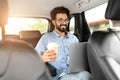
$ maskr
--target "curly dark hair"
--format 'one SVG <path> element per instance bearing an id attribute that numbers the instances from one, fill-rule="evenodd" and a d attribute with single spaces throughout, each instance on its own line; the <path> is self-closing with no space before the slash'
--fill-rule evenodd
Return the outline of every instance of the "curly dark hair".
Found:
<path id="1" fill-rule="evenodd" d="M 59 13 L 66 13 L 69 18 L 70 11 L 66 8 L 62 6 L 58 7 L 55 7 L 50 13 L 50 15 L 52 20 L 56 19 L 56 14 Z"/>

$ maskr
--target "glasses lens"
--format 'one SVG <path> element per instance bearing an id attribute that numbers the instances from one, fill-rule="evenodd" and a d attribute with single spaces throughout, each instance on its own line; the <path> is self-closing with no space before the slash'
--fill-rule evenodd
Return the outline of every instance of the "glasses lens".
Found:
<path id="1" fill-rule="evenodd" d="M 57 20 L 59 23 L 65 23 L 63 22 L 68 23 L 69 21 L 70 20 L 66 19 L 65 20 L 61 18 Z"/>

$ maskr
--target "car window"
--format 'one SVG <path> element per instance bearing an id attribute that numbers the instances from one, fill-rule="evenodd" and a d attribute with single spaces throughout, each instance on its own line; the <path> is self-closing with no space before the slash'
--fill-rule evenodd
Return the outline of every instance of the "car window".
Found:
<path id="1" fill-rule="evenodd" d="M 72 35 L 74 33 L 75 25 L 75 20 L 73 16 L 70 20 L 69 29 L 71 31 L 69 31 Z"/>
<path id="2" fill-rule="evenodd" d="M 47 19 L 39 18 L 14 18 L 10 17 L 12 18 L 8 18 L 8 23 L 5 27 L 5 34 L 14 34 L 18 35 L 20 31 L 25 30 L 38 30 L 42 33 L 48 32 L 47 31 L 49 24 L 48 20 Z"/>
<path id="3" fill-rule="evenodd" d="M 99 6 L 86 11 L 85 12 L 85 16 L 90 29 L 91 33 L 94 31 L 108 28 L 109 26 L 109 22 L 106 18 L 105 20 L 105 12 L 107 5 L 107 3 L 106 3 L 104 4 L 103 4 Z"/>

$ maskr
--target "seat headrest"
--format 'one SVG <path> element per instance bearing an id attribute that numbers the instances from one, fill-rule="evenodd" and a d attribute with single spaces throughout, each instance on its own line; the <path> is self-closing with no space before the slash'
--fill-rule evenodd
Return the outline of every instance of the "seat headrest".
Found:
<path id="1" fill-rule="evenodd" d="M 20 31 L 19 36 L 20 39 L 29 39 L 40 38 L 41 36 L 41 35 L 40 31 L 36 30 L 30 30 L 26 31 Z"/>
<path id="2" fill-rule="evenodd" d="M 18 40 L 19 38 L 19 36 L 17 35 L 3 35 L 3 38 L 6 40 Z"/>
<path id="3" fill-rule="evenodd" d="M 108 4 L 105 14 L 105 18 L 107 19 L 116 20 L 120 20 L 120 7 L 119 9 L 120 5 L 120 0 L 108 0 Z"/>

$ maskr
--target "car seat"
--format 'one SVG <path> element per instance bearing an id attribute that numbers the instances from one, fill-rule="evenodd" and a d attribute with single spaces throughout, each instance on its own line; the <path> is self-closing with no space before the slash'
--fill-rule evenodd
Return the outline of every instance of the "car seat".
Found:
<path id="1" fill-rule="evenodd" d="M 34 48 L 30 46 L 26 43 L 22 41 L 18 40 L 9 41 L 7 40 L 2 40 L 4 41 L 0 41 L 0 80 L 50 80 L 50 78 L 51 78 L 47 68 L 46 68 L 44 63 L 43 63 L 41 59 L 37 53 L 34 49 Z"/>
<path id="2" fill-rule="evenodd" d="M 88 42 L 87 48 L 88 52 L 88 59 L 90 66 L 91 71 L 93 76 L 95 80 L 120 80 L 120 31 L 116 31 L 109 29 L 111 30 L 103 31 L 99 31 L 93 32 L 93 33 Z"/>

